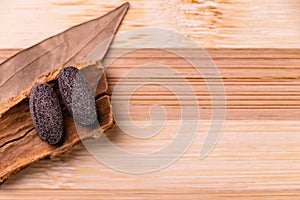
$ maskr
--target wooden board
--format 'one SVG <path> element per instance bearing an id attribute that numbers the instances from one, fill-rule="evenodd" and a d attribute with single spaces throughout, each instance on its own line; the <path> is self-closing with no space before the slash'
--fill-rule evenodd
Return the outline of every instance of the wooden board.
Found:
<path id="1" fill-rule="evenodd" d="M 271 48 L 298 48 L 300 44 L 299 35 L 299 25 L 300 21 L 299 14 L 300 0 L 197 0 L 160 0 L 150 1 L 130 0 L 131 7 L 127 15 L 119 32 L 146 27 L 153 27 L 169 29 L 177 31 L 193 39 L 204 47 L 208 47 Z M 86 1 L 80 0 L 47 0 L 43 1 L 35 0 L 22 1 L 12 0 L 13 1 L 4 0 L 0 2 L 0 17 L 1 25 L 0 34 L 1 38 L 0 43 L 0 48 L 21 48 L 28 47 L 46 38 L 62 31 L 70 27 L 102 15 L 115 8 L 127 0 L 111 0 L 107 1 L 91 0 Z"/>
<path id="2" fill-rule="evenodd" d="M 189 1 L 185 0 L 157 1 L 145 1 L 133 0 L 129 11 L 119 31 L 123 31 L 143 27 L 161 27 L 178 31 L 193 39 L 206 48 L 216 63 L 222 75 L 227 96 L 227 117 L 221 137 L 212 152 L 204 159 L 199 159 L 199 151 L 205 138 L 209 124 L 208 118 L 210 105 L 206 87 L 201 80 L 196 79 L 189 65 L 171 56 L 166 57 L 157 52 L 138 52 L 115 62 L 107 71 L 111 92 L 122 74 L 141 62 L 147 57 L 151 56 L 149 60 L 156 61 L 171 62 L 173 68 L 181 71 L 190 80 L 202 110 L 201 123 L 193 144 L 181 158 L 169 167 L 156 172 L 139 175 L 122 173 L 109 168 L 96 160 L 80 145 L 73 151 L 60 156 L 52 160 L 43 160 L 27 168 L 1 186 L 0 199 L 54 199 L 180 199 L 184 198 L 199 199 L 300 199 L 300 157 L 299 93 L 300 55 L 299 0 L 242 0 L 205 0 Z M 31 0 L 26 2 L 18 1 L 0 1 L 0 14 L 1 24 L 0 35 L 6 40 L 0 40 L 0 60 L 4 60 L 21 48 L 27 47 L 45 38 L 86 20 L 102 15 L 123 2 L 118 0 L 106 1 L 59 1 L 53 0 L 45 1 Z M 133 118 L 138 125 L 144 125 L 148 119 L 149 104 L 162 103 L 170 114 L 168 126 L 161 134 L 146 141 L 129 137 L 117 128 L 110 132 L 112 141 L 119 147 L 132 152 L 147 152 L 156 150 L 168 144 L 175 136 L 171 134 L 177 131 L 178 124 L 176 100 L 167 91 L 160 88 L 159 93 L 162 97 L 153 95 L 158 88 L 145 87 L 135 93 L 131 102 Z"/>
<path id="3" fill-rule="evenodd" d="M 24 170 L 1 186 L 3 199 L 16 198 L 25 194 L 30 199 L 37 199 L 39 195 L 53 197 L 53 192 L 60 198 L 84 198 L 89 199 L 131 197 L 157 198 L 161 197 L 170 198 L 194 197 L 198 195 L 212 199 L 229 199 L 234 197 L 238 199 L 283 199 L 300 195 L 298 188 L 300 170 L 299 121 L 300 108 L 297 99 L 300 92 L 298 70 L 300 73 L 300 51 L 295 49 L 208 49 L 209 53 L 215 61 L 223 77 L 227 98 L 227 116 L 221 137 L 212 152 L 203 160 L 199 159 L 199 151 L 207 133 L 209 125 L 209 115 L 210 105 L 204 101 L 210 101 L 202 79 L 192 78 L 190 80 L 201 107 L 201 125 L 198 129 L 196 139 L 186 153 L 177 161 L 169 167 L 156 172 L 139 175 L 123 173 L 113 170 L 95 160 L 82 146 L 76 147 L 74 151 L 60 156 L 52 160 L 43 160 Z M 125 134 L 117 127 L 111 131 L 112 141 L 119 147 L 128 151 L 144 153 L 162 148 L 174 139 L 179 120 L 177 114 L 179 107 L 167 91 L 156 88 L 143 87 L 132 95 L 131 103 L 133 118 L 138 125 L 144 125 L 148 118 L 148 109 L 151 104 L 160 103 L 165 107 L 169 117 L 167 127 L 157 136 L 145 141 L 130 137 Z M 141 62 L 147 56 L 148 61 L 172 61 L 172 56 L 167 56 L 154 50 L 150 52 L 137 51 L 134 55 L 126 55 L 118 59 L 107 69 L 108 79 L 111 91 L 113 91 L 117 80 L 121 77 L 122 70 L 128 71 Z M 170 66 L 184 73 L 193 67 L 179 61 Z M 233 77 L 229 71 L 236 68 L 236 72 Z M 187 72 L 186 79 L 194 75 Z M 128 80 L 128 84 L 134 84 L 134 80 Z M 249 78 L 245 78 L 249 73 L 254 74 Z M 108 59 L 115 59 L 112 53 Z M 160 95 L 153 96 L 158 90 Z M 57 189 L 49 191 L 44 189 Z"/>

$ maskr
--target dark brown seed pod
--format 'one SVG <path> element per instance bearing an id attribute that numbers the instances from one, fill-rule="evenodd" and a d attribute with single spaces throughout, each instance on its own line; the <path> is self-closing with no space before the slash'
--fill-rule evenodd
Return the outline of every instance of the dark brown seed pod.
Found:
<path id="1" fill-rule="evenodd" d="M 38 83 L 31 89 L 30 94 L 29 104 L 31 117 L 35 128 L 40 138 L 44 141 L 52 145 L 57 145 L 62 141 L 63 135 L 63 119 L 62 112 L 60 107 L 58 98 L 53 89 L 49 84 L 43 83 Z"/>
<path id="2" fill-rule="evenodd" d="M 91 125 L 96 121 L 97 117 L 96 109 L 95 104 L 95 99 L 88 82 L 77 68 L 70 66 L 61 70 L 58 76 L 58 81 L 60 93 L 63 100 L 68 110 L 77 122 L 83 125 Z"/>

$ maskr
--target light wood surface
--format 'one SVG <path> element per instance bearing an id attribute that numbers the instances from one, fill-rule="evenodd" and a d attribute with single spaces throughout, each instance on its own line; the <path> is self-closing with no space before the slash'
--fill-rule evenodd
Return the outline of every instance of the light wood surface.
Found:
<path id="1" fill-rule="evenodd" d="M 298 27 L 300 6 L 299 1 L 293 0 L 238 1 L 234 0 L 224 1 L 208 0 L 200 1 L 171 1 L 131 1 L 132 5 L 119 31 L 130 30 L 141 27 L 161 27 L 179 31 L 192 38 L 205 47 L 214 60 L 222 76 L 227 97 L 227 115 L 222 134 L 212 152 L 204 159 L 199 159 L 199 152 L 208 130 L 211 104 L 208 92 L 204 82 L 196 76 L 191 67 L 185 61 L 157 51 L 136 51 L 117 60 L 107 71 L 110 87 L 112 91 L 120 77 L 135 66 L 142 63 L 144 59 L 166 63 L 178 70 L 189 80 L 197 98 L 201 109 L 200 125 L 193 143 L 186 153 L 172 165 L 156 172 L 139 175 L 123 173 L 110 169 L 96 160 L 80 145 L 70 152 L 51 160 L 43 160 L 25 169 L 1 186 L 0 199 L 57 199 L 179 199 L 185 198 L 196 199 L 300 199 L 300 135 L 299 115 L 300 107 L 298 100 L 300 93 L 300 51 L 299 47 L 300 31 Z M 123 1 L 56 1 L 52 0 L 42 1 L 4 1 L 0 2 L 0 18 L 3 23 L 0 30 L 0 62 L 14 53 L 66 28 L 101 15 L 119 5 Z M 148 111 L 150 105 L 161 103 L 169 114 L 167 127 L 158 135 L 146 141 L 127 136 L 117 127 L 112 131 L 111 140 L 118 146 L 128 151 L 145 153 L 159 149 L 170 143 L 175 136 L 178 126 L 178 104 L 173 96 L 161 87 L 143 87 L 134 94 L 130 102 L 134 121 L 139 125 L 144 125 L 149 118 Z M 131 79 L 127 84 L 135 84 L 137 80 Z M 113 54 L 107 59 L 114 59 Z"/>
<path id="2" fill-rule="evenodd" d="M 299 91 L 299 79 L 297 74 L 281 74 L 276 71 L 286 69 L 290 70 L 299 69 L 300 56 L 297 49 L 293 50 L 281 49 L 276 50 L 264 49 L 207 49 L 210 54 L 216 62 L 222 74 L 226 74 L 228 69 L 234 68 L 238 70 L 233 78 L 228 75 L 223 75 L 227 97 L 227 117 L 222 135 L 213 151 L 203 160 L 199 159 L 199 151 L 206 135 L 209 124 L 209 113 L 205 112 L 210 109 L 208 93 L 200 79 L 191 79 L 191 83 L 199 100 L 201 111 L 200 126 L 197 132 L 197 136 L 191 147 L 179 160 L 169 167 L 156 172 L 140 175 L 136 175 L 118 172 L 105 166 L 96 160 L 80 145 L 73 151 L 52 160 L 43 160 L 24 170 L 5 183 L 1 188 L 13 192 L 17 189 L 17 194 L 3 193 L 4 199 L 17 197 L 25 192 L 29 199 L 35 198 L 35 189 L 42 189 L 38 194 L 46 194 L 51 198 L 54 194 L 43 189 L 56 189 L 55 194 L 61 198 L 74 198 L 67 195 L 76 190 L 76 198 L 88 198 L 92 199 L 127 196 L 134 198 L 138 196 L 148 198 L 173 196 L 174 189 L 179 194 L 176 198 L 188 195 L 195 198 L 197 194 L 214 199 L 238 197 L 260 199 L 297 195 L 300 169 L 299 145 L 300 139 L 299 135 L 300 127 L 298 121 L 300 108 L 297 99 Z M 157 136 L 145 141 L 126 136 L 120 129 L 116 128 L 112 131 L 112 141 L 118 146 L 128 151 L 144 153 L 162 148 L 174 139 L 178 124 L 178 111 L 180 106 L 176 105 L 166 91 L 145 87 L 133 94 L 131 102 L 133 118 L 137 124 L 144 125 L 148 117 L 148 109 L 151 104 L 160 103 L 164 106 L 169 114 L 167 127 Z M 151 52 L 135 52 L 139 55 L 127 55 L 117 60 L 107 71 L 110 85 L 112 92 L 116 82 L 122 75 L 122 70 L 129 70 L 141 62 L 137 57 L 147 54 L 148 61 L 162 61 L 166 63 L 166 59 L 175 59 L 151 50 Z M 192 68 L 179 61 L 170 66 L 184 72 Z M 261 71 L 249 79 L 245 78 L 249 71 Z M 273 64 L 276 70 L 269 71 Z M 268 65 L 260 63 L 269 60 Z M 161 95 L 155 97 L 158 90 Z M 68 190 L 61 194 L 59 190 Z M 242 58 L 248 59 L 245 64 Z M 112 54 L 108 59 L 114 59 Z"/>
<path id="3" fill-rule="evenodd" d="M 277 48 L 298 48 L 300 43 L 299 12 L 299 0 L 204 0 L 160 0 L 150 1 L 130 0 L 131 8 L 127 15 L 119 32 L 144 27 L 157 27 L 169 29 L 177 31 L 195 40 L 204 47 L 241 47 L 245 48 L 249 47 L 268 48 L 272 47 Z M 95 18 L 104 14 L 126 1 L 122 0 L 111 0 L 107 1 L 91 0 L 43 0 L 45 1 L 33 0 L 24 1 L 16 0 L 1 0 L 0 5 L 0 19 L 1 23 L 0 36 L 0 44 L 1 48 L 19 48 L 28 47 L 48 37 L 60 32 L 74 25 Z"/>

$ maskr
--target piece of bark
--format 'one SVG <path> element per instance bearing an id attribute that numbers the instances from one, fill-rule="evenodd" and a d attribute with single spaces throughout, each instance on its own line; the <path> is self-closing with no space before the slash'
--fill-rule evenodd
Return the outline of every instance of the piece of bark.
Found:
<path id="1" fill-rule="evenodd" d="M 52 158 L 71 149 L 75 145 L 81 142 L 81 139 L 101 136 L 99 135 L 104 132 L 113 127 L 114 121 L 112 113 L 112 109 L 109 96 L 107 95 L 108 89 L 108 85 L 103 68 L 99 62 L 92 62 L 89 63 L 74 65 L 81 70 L 91 85 L 95 92 L 96 100 L 96 106 L 98 115 L 98 119 L 100 127 L 96 125 L 88 127 L 84 127 L 78 124 L 75 125 L 73 118 L 68 112 L 61 99 L 60 100 L 60 104 L 62 108 L 64 117 L 64 139 L 61 146 L 52 146 L 42 141 L 38 136 L 33 126 L 29 111 L 29 101 L 28 96 L 30 88 L 26 89 L 19 96 L 12 99 L 4 106 L 0 108 L 0 178 L 0 185 L 8 178 L 30 164 L 44 158 L 48 157 Z M 55 91 L 60 98 L 57 80 L 57 75 L 61 68 L 60 68 L 46 75 L 41 76 L 36 82 L 46 82 L 52 85 Z"/>

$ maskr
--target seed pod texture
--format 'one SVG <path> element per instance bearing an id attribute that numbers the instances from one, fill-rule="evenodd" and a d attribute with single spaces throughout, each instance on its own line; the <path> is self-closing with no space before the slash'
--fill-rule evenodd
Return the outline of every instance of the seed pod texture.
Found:
<path id="1" fill-rule="evenodd" d="M 29 103 L 31 117 L 35 128 L 40 138 L 44 141 L 52 145 L 55 145 L 61 142 L 63 137 L 63 118 L 61 109 L 58 98 L 55 93 L 53 89 L 49 84 L 43 83 L 39 83 L 32 87 L 30 92 Z"/>
<path id="2" fill-rule="evenodd" d="M 88 82 L 77 68 L 70 66 L 61 70 L 58 76 L 58 81 L 60 93 L 63 100 L 68 110 L 77 122 L 83 125 L 91 125 L 96 121 L 97 117 L 96 109 L 95 104 L 95 99 Z"/>

